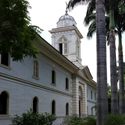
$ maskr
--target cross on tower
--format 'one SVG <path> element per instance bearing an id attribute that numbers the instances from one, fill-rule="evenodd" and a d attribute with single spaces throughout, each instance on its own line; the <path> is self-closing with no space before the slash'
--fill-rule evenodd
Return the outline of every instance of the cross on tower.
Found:
<path id="1" fill-rule="evenodd" d="M 67 9 L 68 5 L 66 1 L 65 4 L 66 2 L 66 15 L 67 13 Z"/>

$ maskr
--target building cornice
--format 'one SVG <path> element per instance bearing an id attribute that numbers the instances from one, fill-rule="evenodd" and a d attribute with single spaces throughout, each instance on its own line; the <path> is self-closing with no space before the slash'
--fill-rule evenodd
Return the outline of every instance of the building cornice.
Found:
<path id="1" fill-rule="evenodd" d="M 88 100 L 87 98 L 87 102 L 96 103 L 96 99 L 95 101 L 91 100 Z"/>
<path id="2" fill-rule="evenodd" d="M 20 84 L 32 87 L 35 87 L 39 89 L 42 89 L 50 91 L 54 93 L 56 93 L 68 96 L 72 97 L 72 94 L 71 94 L 57 90 L 52 88 L 41 85 L 30 81 L 26 80 L 16 77 L 6 74 L 5 74 L 1 72 L 0 73 L 0 79 L 8 80 L 9 81 L 17 83 L 15 84 Z"/>
<path id="3" fill-rule="evenodd" d="M 82 39 L 84 37 L 82 35 L 76 26 L 66 26 L 68 27 L 55 28 L 49 31 L 51 33 L 55 33 L 67 31 L 75 30 L 79 37 Z"/>

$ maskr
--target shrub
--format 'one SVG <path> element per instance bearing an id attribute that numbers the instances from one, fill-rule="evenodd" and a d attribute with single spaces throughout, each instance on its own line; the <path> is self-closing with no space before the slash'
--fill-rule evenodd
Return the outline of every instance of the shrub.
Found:
<path id="1" fill-rule="evenodd" d="M 110 114 L 112 115 L 108 115 L 107 119 L 105 120 L 105 124 L 103 125 L 125 125 L 125 113 L 124 115 L 120 115 L 116 114 L 117 115 Z"/>
<path id="2" fill-rule="evenodd" d="M 82 118 L 87 121 L 83 124 L 86 125 L 96 125 L 96 120 L 97 122 L 96 118 L 90 117 Z"/>
<path id="3" fill-rule="evenodd" d="M 53 121 L 57 120 L 55 119 L 57 118 L 53 115 L 48 114 L 50 113 L 41 114 L 37 113 L 37 114 L 34 113 L 32 109 L 31 108 L 28 112 L 27 110 L 27 113 L 23 113 L 22 116 L 14 115 L 16 116 L 12 121 L 12 125 L 52 125 Z"/>
<path id="4" fill-rule="evenodd" d="M 75 117 L 67 117 L 69 118 L 65 118 L 64 121 L 64 125 L 66 124 L 69 125 L 96 125 L 96 118 L 88 117 L 83 118 Z"/>

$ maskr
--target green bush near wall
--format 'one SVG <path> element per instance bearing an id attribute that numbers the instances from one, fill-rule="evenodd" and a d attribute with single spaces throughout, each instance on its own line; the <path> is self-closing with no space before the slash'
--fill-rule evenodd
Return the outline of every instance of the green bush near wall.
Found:
<path id="1" fill-rule="evenodd" d="M 65 118 L 64 121 L 64 125 L 96 125 L 96 118 L 90 117 L 81 118 L 77 117 L 67 117 L 69 118 Z"/>
<path id="2" fill-rule="evenodd" d="M 107 119 L 105 120 L 105 124 L 103 125 L 125 125 L 125 114 L 123 115 L 115 114 L 117 115 L 110 114 L 112 115 L 108 115 Z"/>
<path id="3" fill-rule="evenodd" d="M 57 118 L 53 115 L 48 114 L 50 113 L 41 114 L 37 113 L 37 114 L 34 113 L 32 109 L 31 108 L 28 112 L 27 110 L 27 113 L 23 113 L 22 116 L 15 115 L 15 117 L 12 121 L 12 125 L 52 125 L 52 124 L 56 119 Z"/>

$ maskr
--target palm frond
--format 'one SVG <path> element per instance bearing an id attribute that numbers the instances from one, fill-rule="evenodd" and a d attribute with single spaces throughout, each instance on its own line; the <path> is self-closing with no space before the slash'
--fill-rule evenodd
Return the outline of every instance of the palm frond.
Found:
<path id="1" fill-rule="evenodd" d="M 87 37 L 88 39 L 92 38 L 93 35 L 96 31 L 96 21 L 94 19 L 93 21 L 90 25 L 88 29 Z"/>
<path id="2" fill-rule="evenodd" d="M 84 5 L 88 3 L 90 0 L 70 0 L 67 6 L 68 9 L 71 10 L 76 6 L 80 5 Z"/>
<path id="3" fill-rule="evenodd" d="M 125 123 L 125 114 L 123 115 L 109 115 L 105 121 L 105 124 L 103 125 L 124 125 Z"/>
<path id="4" fill-rule="evenodd" d="M 85 19 L 84 17 L 84 22 L 85 26 L 88 26 L 89 25 L 91 21 L 96 20 L 96 14 L 94 13 L 90 14 L 86 14 Z"/>

